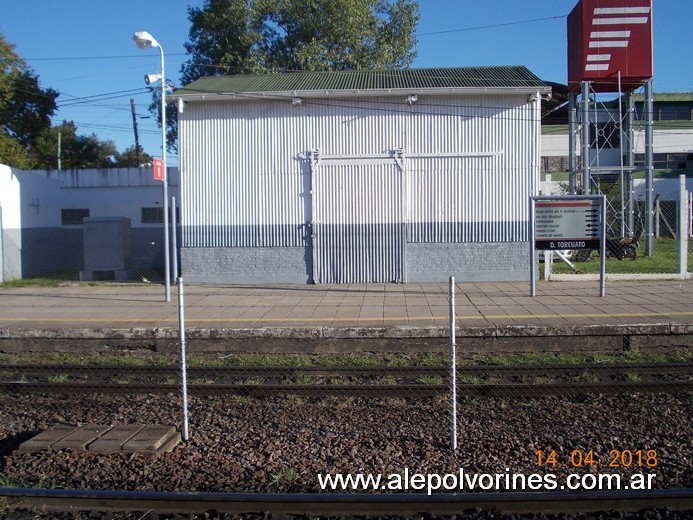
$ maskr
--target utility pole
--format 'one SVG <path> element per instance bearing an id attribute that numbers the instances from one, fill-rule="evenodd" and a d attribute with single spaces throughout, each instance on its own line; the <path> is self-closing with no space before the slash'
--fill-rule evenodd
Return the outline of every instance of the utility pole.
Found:
<path id="1" fill-rule="evenodd" d="M 58 171 L 61 171 L 61 132 L 59 129 L 58 134 L 58 142 L 57 161 L 57 165 Z"/>
<path id="2" fill-rule="evenodd" d="M 131 98 L 130 101 L 134 132 L 135 142 L 135 149 L 137 166 L 140 167 L 140 146 L 139 141 L 137 120 L 135 107 L 134 98 Z"/>

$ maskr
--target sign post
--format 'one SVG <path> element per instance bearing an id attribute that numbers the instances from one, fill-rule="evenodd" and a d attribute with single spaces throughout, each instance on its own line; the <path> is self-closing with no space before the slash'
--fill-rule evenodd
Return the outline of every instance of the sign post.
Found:
<path id="1" fill-rule="evenodd" d="M 600 296 L 605 296 L 605 236 L 606 200 L 604 195 L 573 195 L 571 196 L 530 196 L 530 281 L 532 298 L 536 295 L 537 250 L 557 250 L 600 249 Z"/>

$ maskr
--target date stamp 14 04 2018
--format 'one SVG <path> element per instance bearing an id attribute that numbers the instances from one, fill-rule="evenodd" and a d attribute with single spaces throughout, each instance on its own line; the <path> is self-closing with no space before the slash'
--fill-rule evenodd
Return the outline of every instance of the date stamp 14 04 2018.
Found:
<path id="1" fill-rule="evenodd" d="M 534 452 L 537 465 L 541 467 L 549 466 L 554 467 L 561 466 L 580 467 L 604 465 L 610 468 L 619 468 L 640 467 L 655 468 L 659 462 L 656 449 L 641 449 L 633 450 L 627 449 L 621 450 L 613 449 L 609 451 L 608 455 L 596 455 L 593 450 L 573 449 L 570 454 L 560 453 L 555 450 L 538 450 Z"/>

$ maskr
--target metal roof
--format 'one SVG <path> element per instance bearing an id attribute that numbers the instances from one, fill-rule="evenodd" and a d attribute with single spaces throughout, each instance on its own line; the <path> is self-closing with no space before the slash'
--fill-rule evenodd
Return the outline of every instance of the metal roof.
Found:
<path id="1" fill-rule="evenodd" d="M 535 90 L 550 91 L 550 86 L 523 66 L 489 66 L 483 67 L 411 69 L 388 70 L 272 73 L 254 75 L 239 75 L 202 77 L 173 93 L 174 98 L 182 97 L 187 99 L 209 95 L 295 95 L 299 94 L 308 96 L 312 93 L 319 95 L 386 93 L 393 91 L 407 91 L 416 92 L 429 91 L 484 90 L 488 89 Z"/>
<path id="2" fill-rule="evenodd" d="M 678 92 L 676 93 L 653 93 L 653 102 L 693 102 L 693 93 L 689 92 Z M 643 102 L 646 96 L 642 93 L 636 93 L 632 96 L 635 102 Z"/>

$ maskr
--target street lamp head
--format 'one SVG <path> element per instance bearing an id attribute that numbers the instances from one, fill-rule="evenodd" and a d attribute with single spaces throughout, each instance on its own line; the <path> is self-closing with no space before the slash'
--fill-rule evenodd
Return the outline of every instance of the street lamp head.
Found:
<path id="1" fill-rule="evenodd" d="M 146 49 L 154 47 L 159 47 L 159 43 L 149 33 L 145 31 L 135 32 L 133 36 L 133 41 L 136 46 L 141 49 Z"/>

